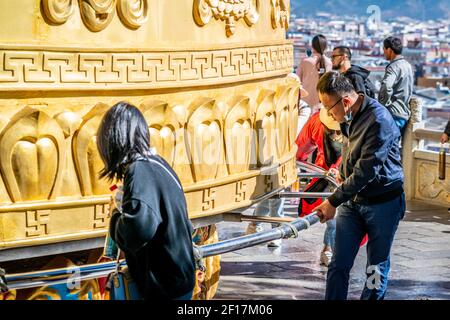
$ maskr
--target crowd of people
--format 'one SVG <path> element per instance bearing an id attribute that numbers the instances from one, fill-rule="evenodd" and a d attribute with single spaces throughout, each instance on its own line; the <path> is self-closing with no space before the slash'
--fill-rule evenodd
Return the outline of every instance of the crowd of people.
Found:
<path id="1" fill-rule="evenodd" d="M 349 274 L 360 246 L 367 245 L 367 277 L 374 277 L 375 282 L 367 281 L 361 299 L 383 299 L 386 292 L 390 262 L 390 251 L 397 227 L 405 212 L 405 197 L 403 189 L 403 172 L 399 147 L 401 133 L 408 121 L 409 101 L 411 97 L 414 81 L 412 67 L 402 56 L 402 42 L 394 37 L 388 37 L 383 44 L 385 57 L 389 62 L 378 94 L 369 79 L 370 71 L 352 64 L 351 48 L 340 46 L 332 49 L 331 59 L 327 57 L 327 41 L 325 36 L 319 35 L 312 38 L 312 55 L 301 60 L 296 77 L 290 75 L 301 83 L 302 93 L 299 101 L 300 129 L 296 142 L 298 146 L 297 159 L 303 161 L 313 158 L 314 163 L 335 177 L 339 185 L 327 200 L 300 199 L 298 212 L 301 217 L 316 211 L 323 223 L 327 223 L 320 262 L 328 267 L 325 299 L 347 299 Z M 144 299 L 190 299 L 195 283 L 195 262 L 192 244 L 192 227 L 188 218 L 186 202 L 180 180 L 165 160 L 151 151 L 148 126 L 139 110 L 128 103 L 120 102 L 111 108 L 103 118 L 98 132 L 97 143 L 105 167 L 100 176 L 123 182 L 123 198 L 121 208 L 114 209 L 110 224 L 110 236 L 124 253 L 131 275 Z M 270 199 L 256 206 L 255 215 L 283 216 L 284 201 L 280 199 Z M 325 179 L 313 179 L 305 191 L 323 191 L 329 187 Z M 248 233 L 261 231 L 260 224 L 250 224 Z M 282 246 L 280 240 L 269 243 L 270 246 Z M 441 140 L 448 141 L 450 126 Z"/>
<path id="2" fill-rule="evenodd" d="M 379 91 L 369 79 L 370 71 L 353 64 L 351 49 L 345 46 L 338 46 L 332 49 L 331 59 L 327 57 L 327 38 L 320 34 L 312 39 L 310 56 L 303 58 L 298 65 L 297 74 L 302 87 L 308 93 L 299 100 L 301 130 L 296 141 L 298 147 L 297 160 L 302 161 L 310 160 L 336 178 L 340 185 L 327 200 L 315 199 L 300 199 L 298 212 L 301 217 L 316 212 L 320 215 L 322 223 L 327 223 L 319 262 L 328 267 L 326 299 L 346 299 L 350 271 L 359 248 L 367 243 L 367 277 L 373 277 L 378 280 L 375 285 L 366 284 L 361 299 L 383 299 L 386 291 L 389 268 L 389 254 L 397 227 L 405 212 L 405 197 L 403 189 L 403 172 L 399 145 L 402 133 L 409 119 L 410 114 L 409 103 L 412 95 L 414 79 L 412 67 L 402 56 L 402 41 L 392 36 L 383 41 L 384 56 L 389 61 Z M 324 192 L 330 187 L 325 179 L 313 179 L 303 191 Z"/>

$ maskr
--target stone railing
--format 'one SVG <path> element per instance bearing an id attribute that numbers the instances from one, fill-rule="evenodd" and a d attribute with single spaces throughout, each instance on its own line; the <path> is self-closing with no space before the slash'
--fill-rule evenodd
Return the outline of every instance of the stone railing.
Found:
<path id="1" fill-rule="evenodd" d="M 421 116 L 421 103 L 417 100 L 413 100 L 411 104 L 412 114 L 411 120 L 404 135 L 403 139 L 402 150 L 403 164 L 405 175 L 405 188 L 407 200 L 416 200 L 425 201 L 431 204 L 448 206 L 450 201 L 450 165 L 448 160 L 447 162 L 445 180 L 440 180 L 438 169 L 439 153 L 435 151 L 426 150 L 425 145 L 425 141 L 439 141 L 442 132 L 425 128 L 425 124 Z"/>

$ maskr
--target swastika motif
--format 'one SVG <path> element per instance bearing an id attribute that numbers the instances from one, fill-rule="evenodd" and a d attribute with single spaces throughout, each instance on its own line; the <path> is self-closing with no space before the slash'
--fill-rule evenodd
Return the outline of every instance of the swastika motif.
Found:
<path id="1" fill-rule="evenodd" d="M 211 210 L 215 208 L 215 202 L 216 192 L 212 189 L 214 188 L 203 189 L 203 195 L 202 208 L 204 211 Z"/>
<path id="2" fill-rule="evenodd" d="M 236 192 L 235 201 L 238 202 L 244 201 L 246 199 L 247 185 L 246 183 L 242 181 L 238 181 L 236 184 Z"/>
<path id="3" fill-rule="evenodd" d="M 36 210 L 32 211 L 26 211 L 26 237 L 33 237 L 46 235 L 50 233 L 49 223 L 51 210 Z"/>
<path id="4" fill-rule="evenodd" d="M 109 205 L 105 204 L 100 204 L 102 205 L 95 205 L 94 212 L 94 220 L 93 225 L 95 229 L 100 228 L 105 228 L 107 225 L 107 221 L 109 210 Z"/>
<path id="5" fill-rule="evenodd" d="M 264 177 L 265 191 L 266 193 L 272 191 L 273 189 L 274 184 L 272 180 L 272 176 L 270 175 L 265 175 Z"/>

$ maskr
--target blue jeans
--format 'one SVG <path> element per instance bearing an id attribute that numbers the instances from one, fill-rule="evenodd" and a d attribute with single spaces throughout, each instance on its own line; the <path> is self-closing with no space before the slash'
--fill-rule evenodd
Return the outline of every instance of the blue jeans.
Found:
<path id="1" fill-rule="evenodd" d="M 383 300 L 386 292 L 390 267 L 390 251 L 399 222 L 404 216 L 406 206 L 404 193 L 391 201 L 374 205 L 362 205 L 349 201 L 339 206 L 336 218 L 336 233 L 334 253 L 328 270 L 325 300 L 343 300 L 347 299 L 350 272 L 359 249 L 360 243 L 366 232 L 369 239 L 367 245 L 367 266 L 366 273 L 367 279 L 361 296 L 362 300 Z"/>
<path id="2" fill-rule="evenodd" d="M 336 220 L 334 219 L 326 222 L 327 226 L 324 235 L 323 244 L 332 248 L 333 251 L 334 249 L 335 244 L 336 224 Z"/>
<path id="3" fill-rule="evenodd" d="M 193 291 L 191 291 L 187 293 L 182 296 L 172 299 L 174 300 L 192 300 Z"/>

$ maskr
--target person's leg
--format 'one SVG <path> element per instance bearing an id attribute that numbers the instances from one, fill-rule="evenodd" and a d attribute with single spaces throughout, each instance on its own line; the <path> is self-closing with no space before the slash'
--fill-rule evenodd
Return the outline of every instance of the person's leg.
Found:
<path id="1" fill-rule="evenodd" d="M 179 297 L 172 299 L 175 300 L 192 300 L 193 291 L 192 291 L 190 292 L 189 292 Z"/>
<path id="2" fill-rule="evenodd" d="M 269 213 L 271 217 L 274 217 L 279 218 L 284 217 L 284 206 L 286 199 L 284 198 L 272 198 L 274 199 L 269 199 Z M 280 224 L 272 223 L 272 228 L 277 226 Z"/>
<path id="3" fill-rule="evenodd" d="M 286 199 L 284 198 L 272 198 L 274 199 L 269 199 L 269 208 L 270 216 L 273 217 L 284 217 L 284 206 Z M 269 246 L 273 247 L 277 247 L 281 246 L 281 239 L 277 239 L 279 240 L 274 240 L 269 242 L 268 245 Z M 278 227 L 279 225 L 280 224 L 274 223 L 272 223 L 272 228 Z"/>
<path id="4" fill-rule="evenodd" d="M 347 299 L 349 278 L 349 274 L 354 262 L 361 240 L 366 232 L 363 220 L 359 212 L 359 206 L 351 202 L 347 202 L 338 207 L 338 212 L 336 216 L 336 232 L 334 248 L 334 253 L 329 266 L 327 276 L 327 280 L 325 298 L 327 300 L 343 300 Z"/>
<path id="5" fill-rule="evenodd" d="M 379 205 L 367 206 L 363 212 L 363 216 L 366 222 L 368 231 L 367 256 L 367 267 L 366 272 L 367 280 L 360 299 L 369 300 L 380 300 L 384 299 L 388 282 L 388 276 L 390 268 L 390 252 L 395 234 L 398 227 L 399 221 L 403 218 L 405 211 L 405 196 L 403 195 L 393 200 Z"/>
<path id="6" fill-rule="evenodd" d="M 320 263 L 328 267 L 330 263 L 332 258 L 335 239 L 336 223 L 335 219 L 327 221 L 327 226 L 324 234 L 324 238 L 323 240 L 324 246 L 322 251 L 320 255 Z"/>
<path id="7" fill-rule="evenodd" d="M 336 220 L 334 219 L 332 220 L 327 221 L 327 226 L 324 235 L 324 247 L 329 247 L 332 251 L 334 248 L 336 231 Z"/>
<path id="8" fill-rule="evenodd" d="M 270 213 L 270 199 L 269 199 L 261 201 L 257 204 L 253 213 L 253 216 L 261 217 L 264 216 L 268 216 Z M 257 232 L 259 232 L 263 230 L 263 224 L 260 222 L 250 222 L 248 225 L 246 232 L 247 234 L 251 234 Z"/>

